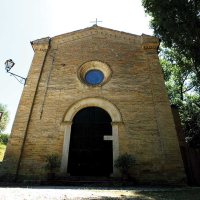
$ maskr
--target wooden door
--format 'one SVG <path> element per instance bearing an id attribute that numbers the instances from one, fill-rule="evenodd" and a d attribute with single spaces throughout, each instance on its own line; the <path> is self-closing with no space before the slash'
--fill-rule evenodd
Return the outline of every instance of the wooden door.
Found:
<path id="1" fill-rule="evenodd" d="M 98 107 L 88 107 L 79 111 L 75 116 L 73 122 L 70 141 L 69 156 L 68 173 L 75 176 L 106 176 L 110 175 L 113 171 L 113 164 L 112 141 L 104 140 L 104 135 L 112 135 L 111 119 L 108 113 L 104 110 Z"/>

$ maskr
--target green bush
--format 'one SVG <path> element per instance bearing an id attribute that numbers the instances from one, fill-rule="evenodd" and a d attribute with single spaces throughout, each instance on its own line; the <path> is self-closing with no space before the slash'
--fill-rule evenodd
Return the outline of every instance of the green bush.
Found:
<path id="1" fill-rule="evenodd" d="M 121 173 L 127 173 L 132 166 L 136 163 L 136 161 L 134 157 L 126 153 L 127 154 L 124 154 L 118 157 L 118 158 L 115 162 L 115 167 L 119 169 Z"/>
<path id="2" fill-rule="evenodd" d="M 45 160 L 46 164 L 42 167 L 46 170 L 51 172 L 49 173 L 53 173 L 56 168 L 60 166 L 60 162 L 59 158 L 57 154 L 52 154 L 51 155 L 47 155 L 45 156 Z"/>
<path id="3" fill-rule="evenodd" d="M 0 133 L 0 143 L 6 145 L 7 145 L 9 136 L 11 135 L 8 134 Z"/>

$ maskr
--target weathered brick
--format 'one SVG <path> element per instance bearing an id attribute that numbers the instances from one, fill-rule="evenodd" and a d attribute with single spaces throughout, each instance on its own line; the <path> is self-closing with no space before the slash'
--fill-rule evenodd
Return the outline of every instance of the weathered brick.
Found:
<path id="1" fill-rule="evenodd" d="M 56 152 L 62 157 L 64 133 L 61 124 L 68 109 L 77 102 L 87 98 L 100 98 L 105 99 L 115 105 L 121 114 L 123 123 L 119 125 L 119 155 L 127 152 L 135 156 L 137 160 L 137 165 L 133 167 L 130 172 L 138 181 L 164 181 L 170 183 L 181 184 L 185 176 L 176 133 L 162 73 L 157 54 L 157 49 L 159 42 L 157 38 L 145 35 L 139 36 L 103 28 L 96 26 L 90 28 L 58 36 L 50 39 L 48 38 L 37 40 L 32 43 L 35 53 L 26 83 L 28 87 L 25 87 L 20 102 L 12 132 L 1 169 L 0 174 L 9 177 L 21 179 L 37 178 L 44 179 L 44 172 L 43 168 L 45 155 Z M 80 81 L 77 75 L 80 66 L 89 61 L 96 61 L 104 62 L 112 69 L 112 77 L 105 85 L 94 87 L 86 85 Z M 63 62 L 65 66 L 61 65 Z"/>

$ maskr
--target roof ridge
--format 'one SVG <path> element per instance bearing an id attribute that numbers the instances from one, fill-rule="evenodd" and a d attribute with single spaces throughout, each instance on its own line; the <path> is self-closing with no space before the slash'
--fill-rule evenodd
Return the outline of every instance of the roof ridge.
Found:
<path id="1" fill-rule="evenodd" d="M 75 34 L 79 32 L 90 30 L 94 29 L 95 31 L 95 29 L 98 30 L 98 29 L 100 30 L 104 30 L 118 32 L 120 34 L 124 34 L 129 35 L 136 36 L 140 37 L 140 35 L 138 35 L 134 34 L 121 31 L 108 28 L 100 26 L 99 26 L 95 24 L 95 25 L 82 29 L 77 30 L 70 32 L 55 36 L 50 39 L 52 39 L 56 38 L 61 37 L 64 35 L 71 34 Z"/>

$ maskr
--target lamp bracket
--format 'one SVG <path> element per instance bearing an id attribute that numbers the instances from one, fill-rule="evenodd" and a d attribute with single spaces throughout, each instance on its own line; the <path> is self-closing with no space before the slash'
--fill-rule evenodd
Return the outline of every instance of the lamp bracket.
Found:
<path id="1" fill-rule="evenodd" d="M 12 77 L 13 75 L 15 79 L 16 78 L 19 83 L 20 81 L 20 83 L 25 85 L 26 81 L 26 78 L 24 78 L 20 76 L 15 74 L 8 71 L 7 72 L 8 74 L 9 72 Z"/>

